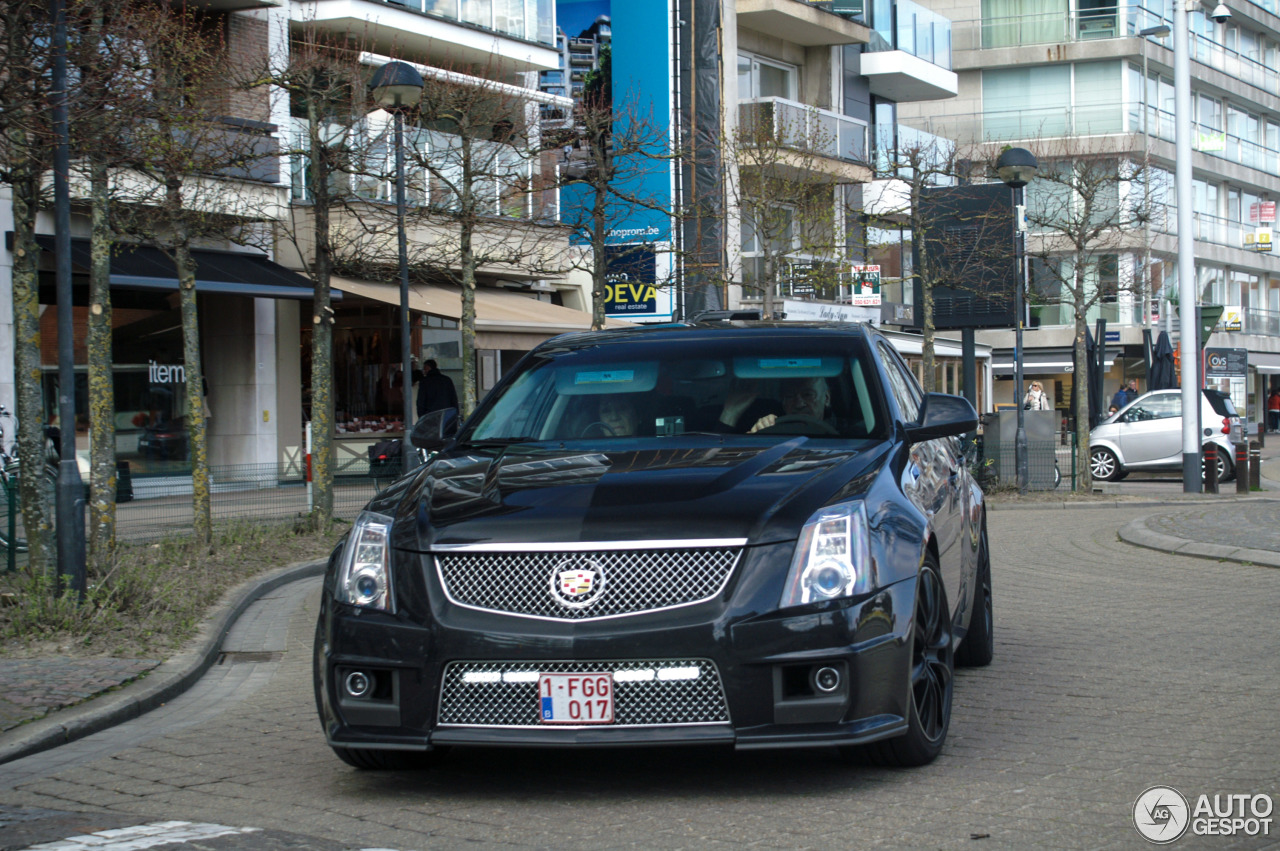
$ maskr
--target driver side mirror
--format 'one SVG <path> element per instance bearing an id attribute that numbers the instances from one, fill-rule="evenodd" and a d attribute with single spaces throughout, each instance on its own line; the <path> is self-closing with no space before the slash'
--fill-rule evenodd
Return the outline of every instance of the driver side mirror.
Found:
<path id="1" fill-rule="evenodd" d="M 948 436 L 958 436 L 976 430 L 978 421 L 976 410 L 968 400 L 960 396 L 938 393 L 927 393 L 924 399 L 917 422 L 906 425 L 906 434 L 908 442 L 913 444 Z"/>
<path id="2" fill-rule="evenodd" d="M 409 438 L 410 443 L 417 448 L 428 451 L 435 451 L 445 446 L 458 432 L 458 410 L 454 408 L 446 408 L 427 413 L 415 423 Z"/>

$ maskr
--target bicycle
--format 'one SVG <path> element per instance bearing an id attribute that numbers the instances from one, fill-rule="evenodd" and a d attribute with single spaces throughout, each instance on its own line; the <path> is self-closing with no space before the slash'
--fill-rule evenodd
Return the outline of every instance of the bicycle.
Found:
<path id="1" fill-rule="evenodd" d="M 26 538 L 20 499 L 20 470 L 16 450 L 16 439 L 18 424 L 17 417 L 0 404 L 0 552 L 9 553 L 6 567 L 12 570 L 14 554 L 28 552 L 29 548 Z M 46 505 L 53 505 L 53 496 L 56 491 L 57 469 L 51 465 L 46 465 L 43 480 Z M 8 439 L 11 433 L 14 439 Z"/>

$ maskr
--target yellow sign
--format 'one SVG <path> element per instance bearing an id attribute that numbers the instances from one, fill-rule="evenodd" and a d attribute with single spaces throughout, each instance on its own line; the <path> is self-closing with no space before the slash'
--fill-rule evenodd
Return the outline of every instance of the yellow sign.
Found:
<path id="1" fill-rule="evenodd" d="M 1260 252 L 1268 252 L 1272 251 L 1272 230 L 1269 228 L 1259 228 L 1253 233 L 1246 233 L 1244 236 L 1244 248 L 1251 249 Z"/>

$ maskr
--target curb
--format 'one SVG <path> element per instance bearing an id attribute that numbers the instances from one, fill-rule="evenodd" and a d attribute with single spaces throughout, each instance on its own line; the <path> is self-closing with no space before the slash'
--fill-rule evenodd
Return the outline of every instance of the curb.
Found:
<path id="1" fill-rule="evenodd" d="M 1173 497 L 1162 500 L 1158 499 L 1126 501 L 1122 500 L 1115 500 L 1023 502 L 1001 502 L 988 499 L 986 503 L 988 510 L 997 511 L 1078 509 L 1153 508 L 1163 508 L 1215 504 L 1220 505 L 1226 502 L 1280 502 L 1280 496 L 1255 495 L 1241 496 L 1227 494 L 1218 496 L 1185 498 Z"/>
<path id="2" fill-rule="evenodd" d="M 219 657 L 222 644 L 231 628 L 248 607 L 268 593 L 288 583 L 324 574 L 328 558 L 283 567 L 228 591 L 218 612 L 205 620 L 188 648 L 174 655 L 140 678 L 119 689 L 95 696 L 75 706 L 55 712 L 0 736 L 0 765 L 80 739 L 140 716 L 180 695 L 197 682 Z"/>
<path id="3" fill-rule="evenodd" d="M 1155 532 L 1148 528 L 1145 517 L 1130 521 L 1119 530 L 1120 541 L 1144 548 L 1181 555 L 1275 568 L 1280 568 L 1280 553 L 1189 540 Z"/>

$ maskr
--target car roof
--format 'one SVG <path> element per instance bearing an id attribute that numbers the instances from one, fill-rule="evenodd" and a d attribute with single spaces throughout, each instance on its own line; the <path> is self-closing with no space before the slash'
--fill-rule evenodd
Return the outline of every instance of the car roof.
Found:
<path id="1" fill-rule="evenodd" d="M 829 338 L 870 337 L 874 329 L 866 323 L 757 321 L 711 321 L 704 322 L 670 323 L 639 325 L 633 327 L 569 333 L 552 338 L 538 346 L 539 350 L 550 348 L 577 348 L 617 342 L 630 342 L 671 340 L 690 341 L 723 339 L 728 337 L 776 339 L 780 337 Z"/>

